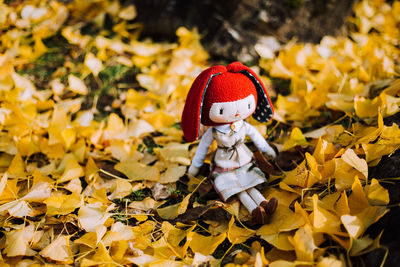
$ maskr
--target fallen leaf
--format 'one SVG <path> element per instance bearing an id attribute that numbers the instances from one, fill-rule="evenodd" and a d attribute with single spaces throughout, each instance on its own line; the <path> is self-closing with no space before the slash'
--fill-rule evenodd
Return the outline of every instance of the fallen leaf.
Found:
<path id="1" fill-rule="evenodd" d="M 293 237 L 293 238 L 290 239 L 293 244 L 296 254 L 298 260 L 311 261 L 315 260 L 314 259 L 314 251 L 318 247 L 314 244 L 313 233 L 312 229 L 310 225 L 306 224 L 306 225 L 298 229 Z"/>
<path id="2" fill-rule="evenodd" d="M 94 232 L 96 231 L 96 227 L 101 226 L 102 226 L 111 215 L 107 213 L 107 211 L 104 207 L 103 208 L 101 203 L 97 202 L 97 203 L 88 204 L 84 206 L 80 207 L 79 211 L 78 212 L 78 218 L 79 222 L 84 229 L 88 232 Z"/>
<path id="3" fill-rule="evenodd" d="M 180 177 L 182 177 L 186 172 L 186 166 L 169 166 L 166 171 L 163 173 L 161 175 L 158 182 L 161 183 L 165 184 L 166 183 L 172 183 L 178 181 Z"/>
<path id="4" fill-rule="evenodd" d="M 21 256 L 32 256 L 38 253 L 30 248 L 29 243 L 33 237 L 35 229 L 34 230 L 34 225 L 30 225 L 19 229 L 13 230 L 7 233 L 6 234 L 5 248 L 4 248 L 3 252 L 6 256 L 10 257 Z"/>
<path id="5" fill-rule="evenodd" d="M 47 210 L 46 214 L 49 216 L 58 215 L 64 215 L 68 214 L 72 212 L 77 208 L 78 208 L 83 205 L 83 200 L 81 196 L 73 193 L 70 195 L 54 195 L 50 197 L 43 201 L 47 206 Z"/>
<path id="6" fill-rule="evenodd" d="M 185 212 L 189 203 L 189 200 L 191 196 L 191 194 L 188 194 L 182 201 L 182 202 L 172 205 L 161 208 L 156 209 L 156 210 L 158 214 L 161 218 L 169 220 L 177 218 L 177 217 Z"/>
<path id="7" fill-rule="evenodd" d="M 84 95 L 88 94 L 88 89 L 83 81 L 77 77 L 71 74 L 68 77 L 69 89 L 73 92 L 79 94 Z"/>
<path id="8" fill-rule="evenodd" d="M 142 164 L 138 162 L 134 162 L 124 161 L 126 162 L 122 162 L 115 164 L 114 168 L 119 171 L 126 175 L 130 180 L 135 181 L 145 180 L 150 181 L 158 181 L 160 176 L 160 172 L 156 166 L 149 166 Z"/>
<path id="9" fill-rule="evenodd" d="M 202 235 L 195 232 L 192 232 L 188 234 L 187 238 L 189 243 L 189 247 L 191 248 L 193 252 L 197 253 L 201 253 L 203 255 L 209 255 L 213 254 L 216 249 L 226 238 L 226 234 L 224 233 L 214 236 L 213 235 L 207 236 Z"/>
<path id="10" fill-rule="evenodd" d="M 86 54 L 84 62 L 85 66 L 94 74 L 92 75 L 98 76 L 99 72 L 103 70 L 104 67 L 103 66 L 102 61 L 95 57 L 96 56 L 92 53 L 87 53 L 89 54 Z M 81 85 L 79 86 L 83 88 L 82 92 L 86 92 L 87 94 L 87 89 L 85 90 L 83 85 Z M 71 88 L 71 85 L 70 86 Z"/>
<path id="11" fill-rule="evenodd" d="M 366 178 L 368 177 L 368 167 L 367 162 L 363 159 L 359 158 L 352 149 L 347 149 L 343 155 L 342 154 L 342 159 L 351 166 L 360 171 L 362 175 Z"/>
<path id="12" fill-rule="evenodd" d="M 308 145 L 308 143 L 299 128 L 295 127 L 292 131 L 290 135 L 290 138 L 284 143 L 283 150 L 285 151 L 290 149 L 294 147 L 300 145 L 298 146 Z"/>
<path id="13" fill-rule="evenodd" d="M 235 220 L 233 216 L 232 215 L 230 222 L 229 221 L 229 226 L 227 236 L 230 242 L 234 244 L 237 244 L 245 242 L 245 241 L 256 233 L 256 231 L 246 228 L 239 227 L 235 225 Z"/>
<path id="14" fill-rule="evenodd" d="M 367 188 L 366 191 L 368 199 L 372 205 L 385 205 L 389 204 L 390 199 L 389 198 L 389 194 L 387 190 L 379 184 L 378 180 L 372 178 L 371 183 Z"/>
<path id="15" fill-rule="evenodd" d="M 73 255 L 70 246 L 70 236 L 66 235 L 60 235 L 54 240 L 46 247 L 38 253 L 43 257 L 54 261 L 55 261 L 60 264 L 72 264 L 74 260 L 73 259 Z"/>

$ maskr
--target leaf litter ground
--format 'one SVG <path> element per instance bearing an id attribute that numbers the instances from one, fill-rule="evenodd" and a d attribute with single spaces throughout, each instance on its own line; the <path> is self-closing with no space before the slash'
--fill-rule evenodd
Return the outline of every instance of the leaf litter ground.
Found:
<path id="1" fill-rule="evenodd" d="M 207 165 L 198 177 L 187 177 L 186 170 L 198 144 L 184 143 L 179 124 L 186 93 L 197 74 L 209 65 L 207 52 L 202 48 L 198 31 L 178 28 L 176 43 L 157 43 L 139 38 L 142 25 L 135 20 L 135 5 L 109 1 L 84 2 L 33 1 L 28 3 L 0 3 L 1 48 L 0 53 L 0 152 L 0 194 L 1 260 L 4 266 L 56 264 L 88 266 L 119 266 L 128 265 L 151 266 L 217 265 L 286 266 L 342 266 L 361 263 L 360 256 L 377 249 L 385 249 L 380 243 L 380 234 L 370 235 L 368 229 L 389 211 L 390 195 L 383 185 L 398 178 L 382 179 L 377 170 L 383 160 L 396 154 L 400 146 L 400 131 L 396 117 L 400 110 L 399 49 L 400 2 L 362 1 L 354 5 L 354 17 L 350 18 L 351 30 L 348 37 L 325 37 L 317 45 L 292 42 L 280 46 L 256 45 L 261 60 L 251 68 L 260 74 L 274 100 L 276 115 L 268 126 L 251 121 L 280 152 L 263 193 L 267 198 L 276 197 L 280 201 L 277 210 L 266 226 L 252 225 L 248 214 L 235 199 L 227 203 L 221 202 L 206 180 Z"/>

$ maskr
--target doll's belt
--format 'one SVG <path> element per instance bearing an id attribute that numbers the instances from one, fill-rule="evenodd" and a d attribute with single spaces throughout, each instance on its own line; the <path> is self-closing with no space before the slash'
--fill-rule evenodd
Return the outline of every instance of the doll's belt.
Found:
<path id="1" fill-rule="evenodd" d="M 233 145 L 228 147 L 229 146 L 218 146 L 218 148 L 223 150 L 227 153 L 232 152 L 231 157 L 230 155 L 229 160 L 232 159 L 232 158 L 235 153 L 238 154 L 238 149 L 237 147 L 242 144 L 245 143 L 241 140 L 237 140 Z"/>

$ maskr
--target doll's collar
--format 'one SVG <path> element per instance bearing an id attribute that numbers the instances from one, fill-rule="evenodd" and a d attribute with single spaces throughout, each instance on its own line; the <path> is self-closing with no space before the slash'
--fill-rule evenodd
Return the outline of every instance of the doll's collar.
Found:
<path id="1" fill-rule="evenodd" d="M 244 121 L 242 120 L 240 120 L 233 123 L 226 124 L 215 126 L 214 125 L 214 129 L 218 131 L 219 132 L 226 134 L 230 133 L 231 131 L 238 132 L 243 125 Z"/>

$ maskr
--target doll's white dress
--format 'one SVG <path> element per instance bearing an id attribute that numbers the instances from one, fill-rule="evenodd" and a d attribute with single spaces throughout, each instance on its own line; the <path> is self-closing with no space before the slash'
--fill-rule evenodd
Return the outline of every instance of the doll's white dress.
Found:
<path id="1" fill-rule="evenodd" d="M 246 134 L 250 137 L 259 150 L 271 154 L 275 153 L 262 136 L 253 126 L 246 122 L 242 121 L 237 121 L 233 125 L 229 124 L 219 126 L 215 126 L 208 129 L 201 139 L 199 146 L 193 159 L 194 166 L 199 167 L 202 165 L 209 147 L 213 140 L 216 140 L 218 147 L 215 152 L 212 160 L 211 175 L 214 180 L 214 187 L 224 202 L 230 197 L 238 193 L 254 187 L 266 181 L 265 175 L 252 161 L 252 153 L 244 143 Z"/>

